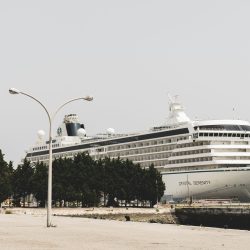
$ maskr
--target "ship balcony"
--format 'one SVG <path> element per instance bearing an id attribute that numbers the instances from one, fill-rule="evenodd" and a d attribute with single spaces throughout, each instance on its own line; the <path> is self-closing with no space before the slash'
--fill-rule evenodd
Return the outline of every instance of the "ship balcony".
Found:
<path id="1" fill-rule="evenodd" d="M 168 159 L 171 160 L 179 160 L 192 159 L 204 157 L 222 157 L 226 159 L 232 159 L 230 160 L 241 159 L 250 159 L 250 152 L 213 152 L 213 151 L 209 153 L 197 153 L 181 155 L 170 156 Z"/>
<path id="2" fill-rule="evenodd" d="M 250 165 L 250 159 L 248 160 L 241 160 L 237 159 L 233 160 L 229 159 L 213 159 L 212 156 L 209 160 L 199 161 L 181 162 L 179 160 L 175 162 L 169 162 L 168 166 L 172 168 L 187 167 L 195 167 L 198 169 L 203 166 L 210 165 L 219 165 L 217 166 L 224 165 Z"/>

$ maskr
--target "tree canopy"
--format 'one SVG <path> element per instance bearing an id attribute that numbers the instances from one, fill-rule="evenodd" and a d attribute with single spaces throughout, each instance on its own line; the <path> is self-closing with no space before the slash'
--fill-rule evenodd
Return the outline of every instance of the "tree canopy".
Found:
<path id="1" fill-rule="evenodd" d="M 8 163 L 4 160 L 4 155 L 0 149 L 0 203 L 1 203 L 5 200 L 11 196 L 12 190 L 11 180 L 12 176 L 13 170 L 12 162 Z"/>
<path id="2" fill-rule="evenodd" d="M 81 206 L 85 207 L 102 205 L 107 206 L 132 205 L 141 206 L 146 204 L 152 206 L 162 197 L 165 189 L 161 174 L 155 169 L 153 165 L 146 169 L 141 168 L 139 164 L 135 164 L 131 161 L 118 158 L 111 159 L 107 157 L 103 159 L 95 160 L 91 158 L 88 154 L 83 153 L 77 155 L 73 158 L 60 158 L 53 161 L 53 174 L 52 181 L 53 197 L 52 197 L 54 205 L 58 205 L 62 206 L 67 203 L 76 206 Z M 33 165 L 25 159 L 23 163 L 13 170 L 11 163 L 7 164 L 3 159 L 2 153 L 0 151 L 0 185 L 0 197 L 2 201 L 7 198 L 12 194 L 16 206 L 20 206 L 23 199 L 32 194 L 36 199 L 40 206 L 45 206 L 47 198 L 48 168 L 44 163 L 38 162 Z M 22 205 L 26 205 L 24 201 Z"/>

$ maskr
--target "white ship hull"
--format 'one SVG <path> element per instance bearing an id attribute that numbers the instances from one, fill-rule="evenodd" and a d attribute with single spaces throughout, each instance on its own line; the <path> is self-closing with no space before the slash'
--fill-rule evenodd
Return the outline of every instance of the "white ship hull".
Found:
<path id="1" fill-rule="evenodd" d="M 163 178 L 166 188 L 164 195 L 166 197 L 169 199 L 178 200 L 182 200 L 188 197 L 192 197 L 195 199 L 211 198 L 222 199 L 238 198 L 241 201 L 250 201 L 250 168 L 235 168 L 233 169 L 227 169 L 199 171 L 194 172 L 176 173 L 162 173 Z"/>
<path id="2" fill-rule="evenodd" d="M 169 115 L 167 123 L 162 126 L 154 127 L 148 131 L 130 134 L 112 134 L 112 129 L 105 135 L 101 134 L 93 137 L 86 136 L 83 124 L 80 124 L 76 115 L 72 114 L 65 116 L 63 124 L 59 127 L 57 136 L 53 142 L 53 159 L 60 158 L 73 157 L 79 153 L 89 153 L 96 160 L 106 157 L 115 158 L 119 157 L 124 160 L 130 160 L 144 168 L 148 168 L 153 164 L 162 174 L 166 186 L 165 199 L 177 199 L 181 200 L 191 197 L 199 199 L 212 198 L 216 199 L 231 198 L 236 198 L 242 201 L 250 201 L 250 123 L 246 121 L 236 120 L 218 120 L 192 121 L 187 117 L 181 104 L 174 100 L 170 100 Z M 48 163 L 49 157 L 48 143 L 39 135 L 37 144 L 30 149 L 26 156 L 27 160 L 34 164 L 38 161 Z"/>

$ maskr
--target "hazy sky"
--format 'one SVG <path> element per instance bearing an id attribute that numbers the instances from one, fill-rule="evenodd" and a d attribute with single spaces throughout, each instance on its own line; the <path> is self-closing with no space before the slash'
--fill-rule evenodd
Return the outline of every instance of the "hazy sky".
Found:
<path id="1" fill-rule="evenodd" d="M 77 113 L 84 124 L 89 135 L 102 132 L 111 126 L 118 132 L 133 132 L 147 129 L 152 126 L 163 124 L 168 114 L 168 104 L 167 93 L 178 94 L 189 116 L 194 119 L 219 118 L 238 118 L 250 120 L 250 14 L 250 1 L 237 0 L 233 1 L 227 0 L 161 0 L 90 0 L 58 0 L 28 1 L 0 0 L 0 88 L 1 112 L 0 147 L 8 160 L 14 160 L 16 165 L 24 155 L 25 150 L 35 143 L 37 131 L 41 129 L 48 130 L 47 116 L 40 106 L 30 99 L 22 95 L 13 96 L 8 93 L 9 87 L 15 87 L 36 97 L 52 112 L 60 105 L 69 99 L 90 94 L 96 99 L 91 103 L 78 101 L 69 105 L 58 114 L 54 122 L 54 132 L 66 113 Z"/>

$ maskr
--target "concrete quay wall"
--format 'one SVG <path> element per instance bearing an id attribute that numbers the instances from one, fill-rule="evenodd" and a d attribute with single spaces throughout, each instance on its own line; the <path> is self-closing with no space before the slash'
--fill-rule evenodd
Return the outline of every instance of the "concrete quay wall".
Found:
<path id="1" fill-rule="evenodd" d="M 175 212 L 177 219 L 180 224 L 189 225 L 216 227 L 227 228 L 239 229 L 243 229 L 250 230 L 250 206 L 237 206 L 230 205 L 226 206 L 206 206 L 198 207 L 194 206 L 176 207 Z"/>

